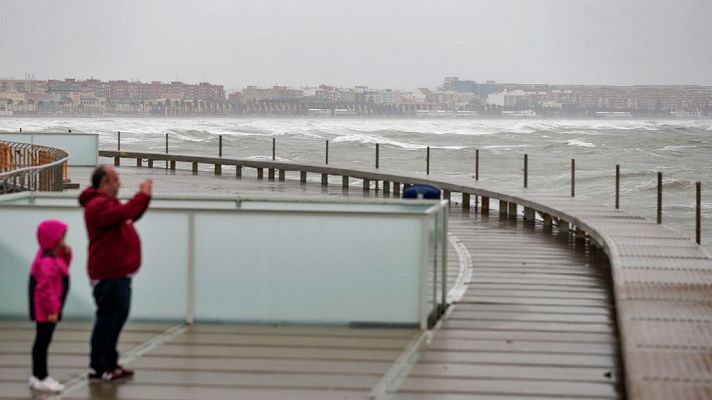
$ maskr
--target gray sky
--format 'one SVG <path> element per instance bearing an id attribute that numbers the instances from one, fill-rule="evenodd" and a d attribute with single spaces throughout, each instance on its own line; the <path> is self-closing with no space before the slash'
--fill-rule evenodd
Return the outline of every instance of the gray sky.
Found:
<path id="1" fill-rule="evenodd" d="M 693 84 L 712 85 L 712 0 L 526 0 L 512 1 L 328 0 L 190 1 L 168 0 L 76 1 L 24 1 L 0 0 L 0 24 L 4 36 L 0 48 L 0 77 L 21 77 L 30 72 L 38 79 L 74 77 L 82 80 L 91 76 L 104 80 L 127 79 L 221 83 L 232 89 L 251 84 L 300 86 L 327 83 L 343 86 L 365 85 L 378 88 L 435 87 L 445 75 L 480 81 L 490 79 L 502 82 L 606 84 Z"/>

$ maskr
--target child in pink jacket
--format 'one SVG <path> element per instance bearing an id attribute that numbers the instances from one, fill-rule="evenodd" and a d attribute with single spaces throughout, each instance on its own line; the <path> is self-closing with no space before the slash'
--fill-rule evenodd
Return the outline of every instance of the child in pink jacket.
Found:
<path id="1" fill-rule="evenodd" d="M 29 381 L 30 387 L 35 390 L 59 392 L 65 387 L 48 375 L 47 368 L 47 352 L 56 324 L 61 318 L 62 309 L 69 289 L 69 266 L 72 257 L 71 250 L 64 242 L 67 229 L 67 225 L 60 221 L 54 220 L 47 220 L 40 224 L 37 231 L 37 236 L 40 247 L 31 266 L 29 289 L 30 315 L 31 319 L 36 322 L 36 335 L 32 353 L 32 375 Z"/>

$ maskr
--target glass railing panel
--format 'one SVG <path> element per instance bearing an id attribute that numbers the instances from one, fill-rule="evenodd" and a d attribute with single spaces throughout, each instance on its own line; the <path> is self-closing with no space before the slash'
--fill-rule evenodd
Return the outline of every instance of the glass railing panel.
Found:
<path id="1" fill-rule="evenodd" d="M 191 319 L 204 320 L 343 324 L 352 323 L 419 325 L 438 306 L 442 267 L 437 247 L 442 241 L 442 209 L 434 212 L 431 203 L 419 213 L 394 201 L 390 209 L 381 202 L 354 201 L 356 212 L 348 211 L 343 202 L 340 211 L 325 207 L 319 211 L 300 208 L 305 199 L 291 203 L 278 200 L 282 211 L 233 209 L 242 199 L 206 198 L 187 199 L 155 198 L 147 213 L 135 225 L 142 239 L 143 265 L 133 281 L 134 295 L 131 315 L 134 319 L 173 320 Z M 90 319 L 94 311 L 94 303 L 86 271 L 88 245 L 82 210 L 74 196 L 12 194 L 0 200 L 0 219 L 6 229 L 0 229 L 0 289 L 4 301 L 0 303 L 0 317 L 27 318 L 27 286 L 30 264 L 37 249 L 35 230 L 41 221 L 50 218 L 62 220 L 70 226 L 66 242 L 73 247 L 72 285 L 65 312 L 65 317 Z M 368 212 L 371 205 L 379 212 Z"/>
<path id="2" fill-rule="evenodd" d="M 267 213 L 197 215 L 195 224 L 196 286 L 195 316 L 197 320 L 262 321 L 282 321 L 316 323 L 355 323 L 418 324 L 420 320 L 420 218 L 405 218 L 401 216 L 348 216 L 309 214 L 283 214 L 278 217 Z"/>

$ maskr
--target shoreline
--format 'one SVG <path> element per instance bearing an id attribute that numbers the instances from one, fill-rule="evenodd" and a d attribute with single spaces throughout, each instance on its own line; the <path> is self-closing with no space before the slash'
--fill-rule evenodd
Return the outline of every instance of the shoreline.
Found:
<path id="1" fill-rule="evenodd" d="M 519 118 L 486 116 L 453 118 L 447 117 L 423 117 L 401 116 L 333 116 L 327 117 L 309 116 L 253 115 L 238 115 L 222 116 L 218 115 L 204 116 L 157 116 L 135 115 L 112 115 L 88 116 L 42 115 L 28 115 L 16 116 L 0 116 L 0 120 L 23 119 L 85 119 L 89 120 L 110 119 L 145 119 L 168 120 L 214 119 L 218 120 L 231 119 L 267 119 L 332 120 L 405 120 L 444 121 L 556 121 L 675 121 L 712 121 L 712 116 L 694 117 L 670 117 L 666 118 L 658 117 L 647 118 L 639 117 L 624 117 L 620 118 L 612 117 L 526 117 Z"/>

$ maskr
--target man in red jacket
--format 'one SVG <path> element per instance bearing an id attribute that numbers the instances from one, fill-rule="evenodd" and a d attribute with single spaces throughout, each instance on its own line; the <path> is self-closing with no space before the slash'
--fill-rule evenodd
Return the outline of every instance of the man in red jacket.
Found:
<path id="1" fill-rule="evenodd" d="M 131 278 L 139 269 L 141 261 L 140 239 L 133 225 L 143 214 L 147 208 L 151 197 L 152 181 L 146 180 L 140 184 L 139 192 L 123 205 L 117 198 L 120 183 L 117 173 L 112 167 L 100 166 L 91 174 L 92 185 L 81 193 L 79 201 L 84 210 L 85 222 L 89 238 L 88 261 L 88 272 L 93 288 L 93 295 L 97 306 L 96 317 L 91 340 L 90 372 L 89 378 L 110 381 L 129 377 L 133 375 L 133 371 L 125 369 L 118 364 L 119 355 L 117 349 L 118 338 L 129 313 L 131 294 Z"/>

